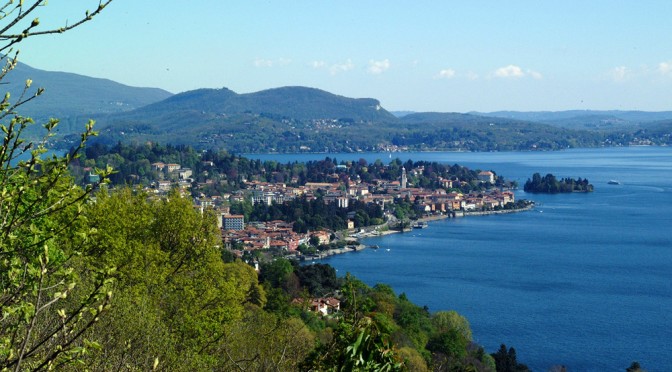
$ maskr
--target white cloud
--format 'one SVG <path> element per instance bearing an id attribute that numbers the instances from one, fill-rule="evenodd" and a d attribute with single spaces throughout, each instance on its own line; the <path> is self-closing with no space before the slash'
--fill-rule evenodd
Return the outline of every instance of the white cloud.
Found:
<path id="1" fill-rule="evenodd" d="M 279 66 L 285 66 L 291 64 L 292 60 L 291 59 L 283 58 L 279 58 L 276 60 L 258 58 L 253 61 L 254 66 L 260 68 L 269 68 Z"/>
<path id="2" fill-rule="evenodd" d="M 328 65 L 327 64 L 325 61 L 312 61 L 310 64 L 311 67 L 315 69 L 319 69 L 324 68 Z"/>
<path id="3" fill-rule="evenodd" d="M 384 59 L 386 60 L 378 61 L 370 60 L 369 62 L 369 66 L 367 70 L 369 73 L 374 74 L 380 74 L 384 72 L 389 69 L 391 65 L 389 59 Z"/>
<path id="4" fill-rule="evenodd" d="M 522 78 L 525 74 L 522 69 L 518 66 L 513 65 L 509 65 L 504 67 L 498 68 L 494 73 L 494 77 L 505 78 Z"/>
<path id="5" fill-rule="evenodd" d="M 253 62 L 255 67 L 273 67 L 273 63 L 274 64 L 272 60 L 258 58 Z"/>
<path id="6" fill-rule="evenodd" d="M 450 79 L 454 77 L 455 77 L 456 71 L 453 69 L 447 68 L 449 69 L 444 69 L 440 70 L 436 76 L 436 78 L 441 79 Z"/>
<path id="7" fill-rule="evenodd" d="M 519 66 L 513 65 L 507 65 L 499 68 L 494 71 L 491 76 L 498 78 L 510 78 L 517 79 L 526 77 L 530 77 L 536 80 L 542 79 L 544 77 L 540 72 L 529 69 L 525 70 Z"/>
<path id="8" fill-rule="evenodd" d="M 609 72 L 609 77 L 614 81 L 619 82 L 623 81 L 629 78 L 631 74 L 630 70 L 627 67 L 623 66 L 619 66 L 614 68 Z"/>
<path id="9" fill-rule="evenodd" d="M 534 79 L 539 80 L 543 78 L 542 74 L 536 71 L 531 70 L 527 70 L 527 75 L 531 76 Z"/>
<path id="10" fill-rule="evenodd" d="M 663 62 L 659 63 L 657 71 L 662 75 L 667 76 L 672 76 L 672 61 L 666 61 L 668 62 Z"/>
<path id="11" fill-rule="evenodd" d="M 334 64 L 329 68 L 331 75 L 335 75 L 342 72 L 346 72 L 351 70 L 355 68 L 355 64 L 349 59 L 342 63 L 338 64 Z"/>

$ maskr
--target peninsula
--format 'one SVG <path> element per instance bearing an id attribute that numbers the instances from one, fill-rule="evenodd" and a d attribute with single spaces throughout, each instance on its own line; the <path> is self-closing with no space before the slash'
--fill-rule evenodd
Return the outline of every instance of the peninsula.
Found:
<path id="1" fill-rule="evenodd" d="M 110 147 L 99 144 L 91 145 L 72 167 L 72 172 L 82 184 L 96 182 L 91 170 L 111 164 L 118 172 L 110 176 L 112 185 L 134 185 L 155 198 L 175 190 L 190 199 L 197 210 L 215 214 L 225 246 L 232 254 L 251 262 L 279 256 L 302 258 L 352 250 L 360 247 L 357 238 L 409 229 L 415 222 L 474 214 L 503 213 L 531 208 L 532 202 L 516 199 L 512 190 L 518 186 L 489 170 L 471 169 L 456 164 L 452 166 L 435 162 L 391 160 L 388 165 L 379 160 L 371 163 L 363 159 L 356 161 L 341 161 L 326 156 L 325 160 L 283 164 L 273 161 L 252 160 L 222 151 L 197 151 L 190 147 L 163 146 L 155 144 L 127 145 L 120 143 Z"/>

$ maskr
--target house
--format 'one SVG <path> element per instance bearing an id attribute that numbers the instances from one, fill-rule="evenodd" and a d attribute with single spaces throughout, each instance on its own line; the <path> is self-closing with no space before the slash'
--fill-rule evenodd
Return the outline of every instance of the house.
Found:
<path id="1" fill-rule="evenodd" d="M 326 298 L 315 298 L 311 299 L 307 302 L 299 298 L 294 299 L 291 303 L 298 304 L 303 304 L 307 305 L 309 310 L 316 313 L 320 314 L 324 316 L 340 311 L 340 300 L 332 297 Z"/>
<path id="2" fill-rule="evenodd" d="M 515 196 L 513 192 L 509 191 L 505 191 L 502 193 L 503 199 L 503 204 L 505 205 L 509 203 L 514 203 L 515 201 Z"/>
<path id="3" fill-rule="evenodd" d="M 447 189 L 455 187 L 453 185 L 453 183 L 455 181 L 448 179 L 442 179 L 438 182 L 440 182 L 441 186 Z"/>
<path id="4" fill-rule="evenodd" d="M 165 163 L 161 162 L 156 162 L 151 164 L 152 169 L 156 171 L 161 171 L 164 169 L 165 165 Z"/>
<path id="5" fill-rule="evenodd" d="M 170 163 L 165 165 L 165 169 L 169 172 L 171 172 L 179 170 L 181 168 L 180 164 L 172 163 Z"/>
<path id="6" fill-rule="evenodd" d="M 192 171 L 190 168 L 183 168 L 178 171 L 178 178 L 184 180 L 188 179 L 188 178 L 192 177 L 193 172 Z"/>
<path id="7" fill-rule="evenodd" d="M 419 203 L 421 204 L 416 204 L 415 203 L 414 208 L 417 212 L 424 213 L 429 213 L 432 211 L 432 207 L 430 204 L 424 203 Z"/>
<path id="8" fill-rule="evenodd" d="M 315 231 L 311 233 L 310 234 L 311 237 L 316 237 L 319 241 L 318 245 L 329 244 L 330 240 L 330 233 L 326 231 Z"/>
<path id="9" fill-rule="evenodd" d="M 482 171 L 478 173 L 478 177 L 479 181 L 484 182 L 494 183 L 495 179 L 495 176 L 493 172 L 489 171 Z"/>

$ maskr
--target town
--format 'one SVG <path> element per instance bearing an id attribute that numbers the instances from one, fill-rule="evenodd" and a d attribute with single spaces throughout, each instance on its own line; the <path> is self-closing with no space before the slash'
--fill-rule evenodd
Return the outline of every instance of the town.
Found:
<path id="1" fill-rule="evenodd" d="M 226 153 L 196 152 L 190 148 L 161 147 L 144 145 L 131 150 L 128 145 L 118 145 L 116 150 L 94 146 L 88 153 L 87 159 L 79 162 L 83 183 L 95 183 L 98 179 L 92 168 L 109 165 L 110 160 L 117 161 L 111 165 L 120 170 L 112 179 L 113 186 L 125 184 L 140 185 L 151 197 L 163 197 L 174 189 L 185 197 L 192 197 L 194 207 L 201 212 L 215 213 L 226 249 L 251 263 L 263 255 L 308 260 L 364 248 L 360 238 L 425 227 L 427 220 L 477 214 L 513 211 L 529 208 L 532 202 L 522 200 L 517 202 L 512 189 L 517 187 L 488 170 L 472 170 L 457 165 L 449 166 L 435 163 L 392 160 L 388 165 L 378 161 L 370 164 L 364 160 L 343 162 L 327 157 L 323 160 L 304 163 L 283 164 L 251 160 Z M 148 162 L 152 159 L 186 159 L 183 163 L 158 161 Z"/>

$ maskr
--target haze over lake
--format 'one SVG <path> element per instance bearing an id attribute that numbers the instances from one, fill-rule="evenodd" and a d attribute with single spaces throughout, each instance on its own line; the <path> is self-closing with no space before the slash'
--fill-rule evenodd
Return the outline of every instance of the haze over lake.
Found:
<path id="1" fill-rule="evenodd" d="M 337 256 L 324 261 L 335 267 L 341 275 L 350 272 L 368 284 L 388 283 L 399 293 L 405 292 L 414 303 L 428 306 L 431 311 L 454 309 L 469 318 L 476 341 L 492 353 L 503 343 L 516 348 L 520 361 L 541 372 L 561 363 L 571 371 L 603 371 L 624 369 L 636 360 L 648 371 L 666 371 L 672 369 L 668 356 L 672 351 L 669 341 L 672 324 L 672 241 L 670 209 L 672 205 L 672 149 L 664 147 L 632 147 L 628 148 L 582 149 L 554 152 L 474 153 L 394 153 L 403 161 L 408 159 L 454 163 L 480 169 L 490 169 L 521 184 L 535 172 L 563 177 L 584 177 L 595 185 L 595 192 L 587 194 L 537 195 L 516 191 L 516 197 L 535 200 L 538 204 L 534 211 L 505 215 L 461 218 L 430 223 L 429 229 L 371 239 L 366 243 L 379 245 L 381 249 Z M 259 155 L 250 157 L 282 161 L 324 159 L 325 154 L 304 155 Z M 338 160 L 374 159 L 390 160 L 388 153 L 372 154 L 331 154 Z M 607 185 L 611 179 L 619 180 L 621 185 Z"/>

